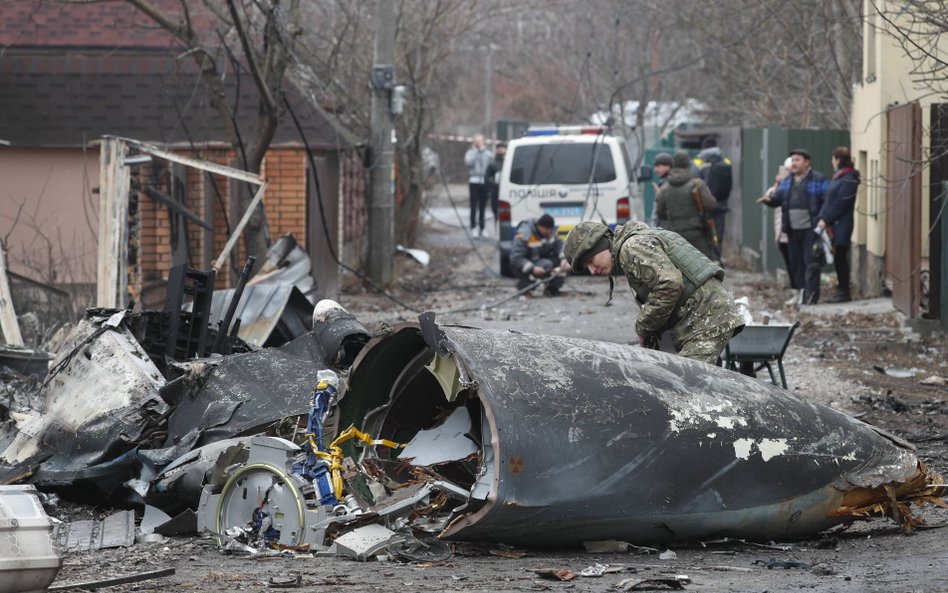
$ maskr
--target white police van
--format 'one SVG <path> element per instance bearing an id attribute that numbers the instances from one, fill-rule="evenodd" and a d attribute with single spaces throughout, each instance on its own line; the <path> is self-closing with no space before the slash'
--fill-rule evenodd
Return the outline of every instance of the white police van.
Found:
<path id="1" fill-rule="evenodd" d="M 561 126 L 530 128 L 524 137 L 509 142 L 499 183 L 498 233 L 500 253 L 500 272 L 505 276 L 512 276 L 508 258 L 517 224 L 526 219 L 541 217 L 545 212 L 553 216 L 562 237 L 579 222 L 586 220 L 602 221 L 612 226 L 625 223 L 631 218 L 643 219 L 643 207 L 635 187 L 628 150 L 624 138 L 611 135 L 606 126 Z"/>

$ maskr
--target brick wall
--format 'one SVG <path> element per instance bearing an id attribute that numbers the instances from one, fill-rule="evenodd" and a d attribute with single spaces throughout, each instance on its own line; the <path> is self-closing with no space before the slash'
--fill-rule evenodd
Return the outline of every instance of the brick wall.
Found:
<path id="1" fill-rule="evenodd" d="M 262 176 L 271 182 L 264 198 L 265 211 L 271 235 L 274 241 L 281 236 L 289 233 L 293 234 L 298 243 L 305 249 L 306 229 L 306 150 L 294 148 L 280 148 L 269 151 L 265 160 L 262 172 Z"/>
<path id="2" fill-rule="evenodd" d="M 306 231 L 306 156 L 303 148 L 281 147 L 268 151 L 261 174 L 271 182 L 263 199 L 271 236 L 274 240 L 290 232 L 305 249 Z M 137 255 L 138 274 L 130 273 L 130 280 L 141 285 L 131 287 L 132 294 L 139 294 L 145 307 L 159 307 L 163 304 L 165 287 L 172 261 L 171 224 L 168 208 L 146 196 L 140 194 L 137 225 L 140 234 Z M 210 193 L 214 211 L 212 260 L 219 256 L 228 238 L 228 224 L 232 230 L 244 212 L 235 212 L 229 197 L 229 181 L 226 177 L 213 175 L 216 191 L 205 171 L 185 167 L 185 204 L 190 211 L 203 218 L 205 191 Z M 203 268 L 204 241 L 205 233 L 201 227 L 188 223 L 187 228 L 191 267 Z M 216 150 L 185 154 L 221 164 L 229 164 L 234 155 L 231 151 Z M 236 279 L 229 260 L 217 276 L 217 288 L 230 287 Z M 163 193 L 171 195 L 171 165 L 159 161 L 162 170 L 158 173 Z M 238 267 L 242 266 L 245 258 L 242 241 L 238 241 L 239 258 Z M 148 168 L 142 167 L 139 171 L 140 177 L 148 174 Z"/>

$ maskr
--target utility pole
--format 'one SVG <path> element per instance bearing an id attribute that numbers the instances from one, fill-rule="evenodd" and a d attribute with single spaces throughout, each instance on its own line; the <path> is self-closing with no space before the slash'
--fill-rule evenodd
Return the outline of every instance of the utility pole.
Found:
<path id="1" fill-rule="evenodd" d="M 492 124 L 493 116 L 493 53 L 492 43 L 489 42 L 486 49 L 485 70 L 485 97 L 484 132 L 489 139 L 495 136 Z"/>
<path id="2" fill-rule="evenodd" d="M 373 282 L 383 286 L 392 282 L 392 262 L 394 251 L 394 203 L 392 169 L 393 160 L 392 137 L 392 115 L 390 111 L 390 99 L 394 82 L 395 33 L 394 12 L 394 0 L 377 0 L 377 16 L 372 85 L 370 196 L 368 214 L 369 245 L 368 272 Z"/>

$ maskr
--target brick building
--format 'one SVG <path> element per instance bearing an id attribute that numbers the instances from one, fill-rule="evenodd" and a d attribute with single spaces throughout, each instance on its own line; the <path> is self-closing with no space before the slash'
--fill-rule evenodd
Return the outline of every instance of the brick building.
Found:
<path id="1" fill-rule="evenodd" d="M 0 236 L 8 235 L 9 264 L 13 272 L 79 293 L 95 284 L 99 169 L 97 139 L 106 134 L 156 143 L 191 156 L 224 164 L 236 164 L 222 121 L 210 104 L 194 60 L 185 58 L 168 34 L 150 24 L 125 2 L 62 4 L 29 0 L 6 0 L 0 6 L 0 139 L 10 144 L 0 147 Z M 338 270 L 328 248 L 324 229 L 328 229 L 334 251 L 352 265 L 361 263 L 364 236 L 366 184 L 358 140 L 288 83 L 284 90 L 315 158 L 323 204 L 320 209 L 303 140 L 288 116 L 280 123 L 260 173 L 271 182 L 263 202 L 271 239 L 290 233 L 310 252 L 319 293 L 333 295 L 338 289 Z M 158 161 L 133 169 L 133 190 L 130 195 L 130 251 L 129 275 L 132 299 L 150 306 L 162 302 L 168 269 L 179 262 L 206 269 L 224 246 L 229 230 L 240 216 L 228 179 Z M 257 93 L 249 73 L 231 63 L 225 79 L 227 99 L 242 133 L 249 135 L 256 117 Z M 152 196 L 156 191 L 181 204 L 212 227 L 210 231 L 172 211 Z M 243 260 L 241 254 L 217 276 L 219 287 L 232 283 Z M 211 27 L 212 20 L 196 12 L 193 17 Z M 177 0 L 159 0 L 156 4 L 179 7 Z"/>

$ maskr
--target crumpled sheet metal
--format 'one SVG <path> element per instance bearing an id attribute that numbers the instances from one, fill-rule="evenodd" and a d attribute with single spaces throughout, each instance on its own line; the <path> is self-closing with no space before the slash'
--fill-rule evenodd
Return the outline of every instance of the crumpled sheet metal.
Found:
<path id="1" fill-rule="evenodd" d="M 32 459 L 44 460 L 38 471 L 36 483 L 70 483 L 82 469 L 112 460 L 131 450 L 142 434 L 168 407 L 158 394 L 164 378 L 123 323 L 120 312 L 110 318 L 89 316 L 80 322 L 55 359 L 53 369 L 62 364 L 62 370 L 49 378 L 45 391 L 45 413 L 34 415 L 18 426 L 0 456 L 3 473 L 27 470 Z"/>
<path id="2" fill-rule="evenodd" d="M 475 382 L 489 430 L 482 453 L 482 469 L 494 472 L 486 504 L 468 513 L 459 512 L 441 535 L 455 540 L 490 540 L 524 545 L 580 544 L 582 541 L 616 539 L 640 544 L 724 536 L 768 540 L 812 534 L 854 517 L 838 512 L 846 495 L 861 491 L 884 496 L 883 484 L 908 482 L 924 471 L 910 444 L 830 408 L 812 403 L 783 390 L 739 374 L 670 354 L 601 341 L 442 325 L 424 330 L 430 343 L 454 357 L 464 377 Z M 398 327 L 389 335 L 371 341 L 353 367 L 350 392 L 343 404 L 358 412 L 382 405 L 400 365 L 422 349 L 417 323 Z M 483 459 L 496 460 L 485 469 Z"/>
<path id="3" fill-rule="evenodd" d="M 264 427 L 283 418 L 307 414 L 317 371 L 326 368 L 322 348 L 312 332 L 278 348 L 267 348 L 254 352 L 227 356 L 214 365 L 196 366 L 197 377 L 182 377 L 179 381 L 184 385 L 185 393 L 174 393 L 174 399 L 180 400 L 168 419 L 168 435 L 165 448 L 141 453 L 152 459 L 154 466 L 164 466 L 193 448 L 238 436 L 257 433 Z M 168 389 L 177 387 L 169 382 Z"/>

